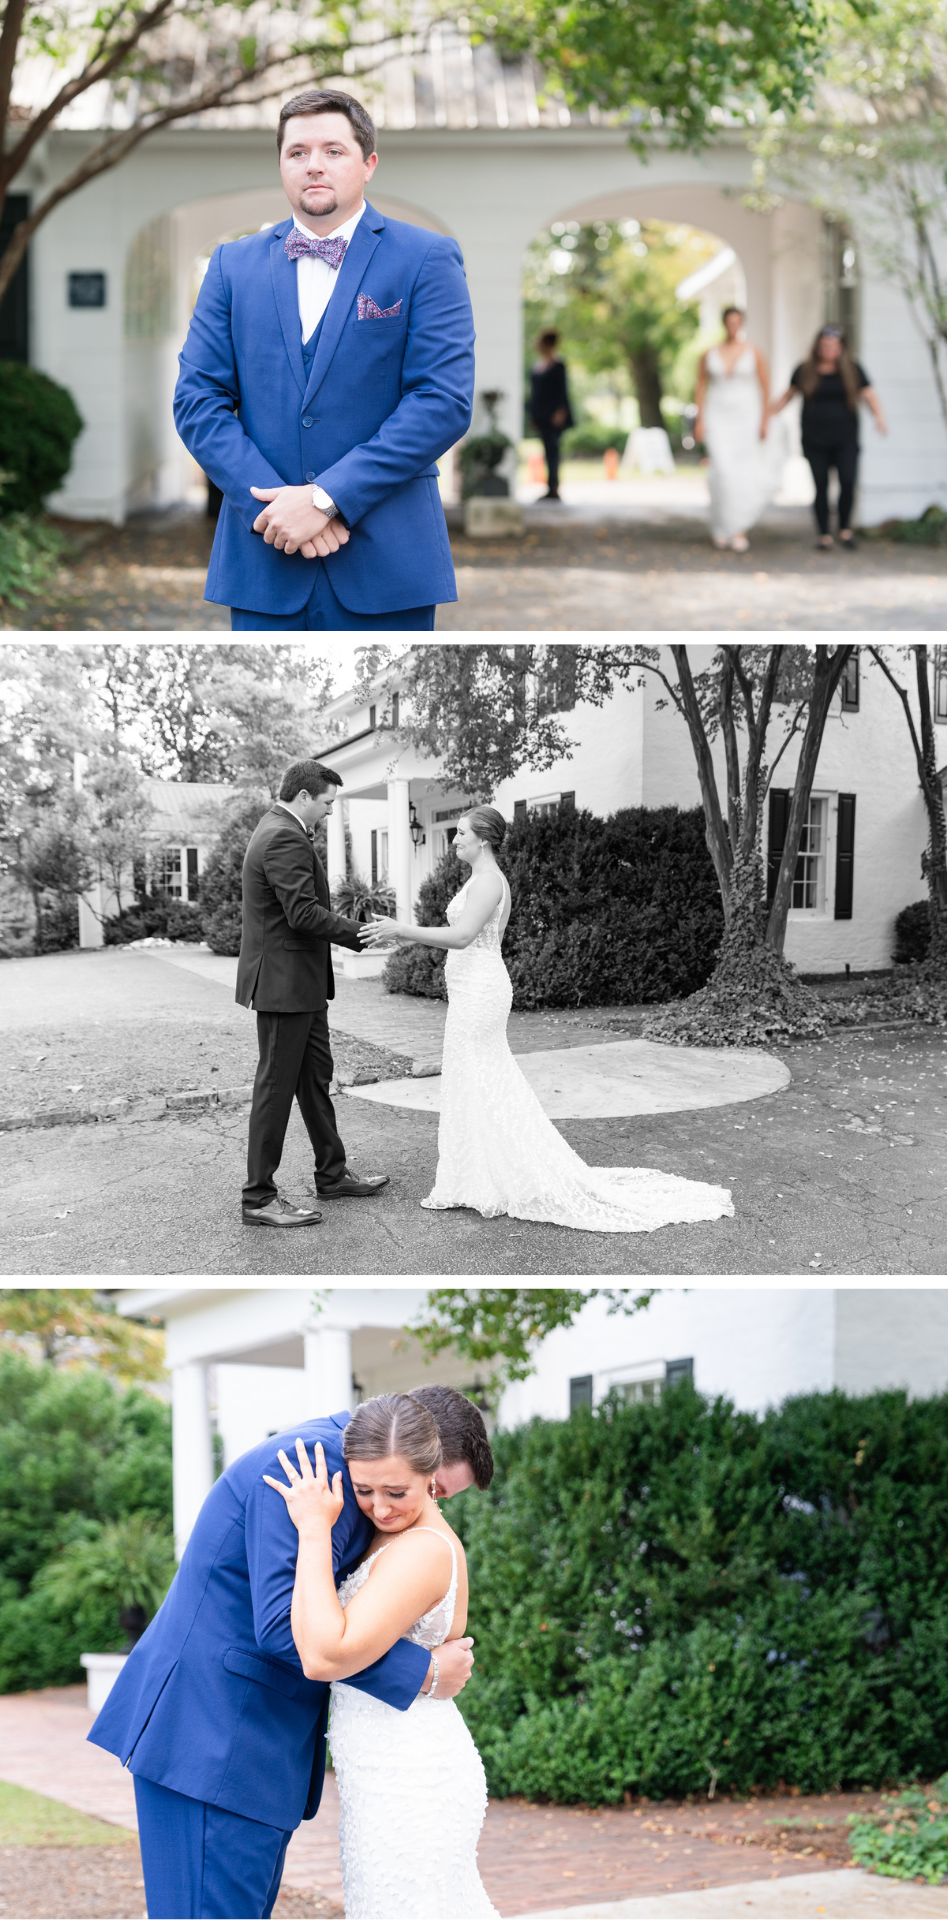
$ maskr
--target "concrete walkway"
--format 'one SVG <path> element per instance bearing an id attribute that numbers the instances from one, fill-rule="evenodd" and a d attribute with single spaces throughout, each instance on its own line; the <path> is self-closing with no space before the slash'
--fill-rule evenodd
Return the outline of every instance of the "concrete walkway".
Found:
<path id="1" fill-rule="evenodd" d="M 746 1916 L 746 1920 L 810 1920 L 823 1915 L 828 1920 L 934 1920 L 948 1915 L 948 1888 L 898 1882 L 854 1868 L 835 1871 L 749 1881 L 739 1885 L 654 1897 L 539 1911 L 521 1916 L 521 1920 L 737 1920 L 737 1916 Z"/>
<path id="2" fill-rule="evenodd" d="M 767 1053 L 748 1050 L 673 1048 L 637 1039 L 531 1053 L 520 1058 L 521 1069 L 551 1119 L 624 1117 L 652 1113 L 705 1109 L 758 1098 L 787 1088 L 792 1075 L 784 1063 Z M 440 1111 L 441 1075 L 429 1078 L 392 1080 L 346 1089 L 350 1096 L 425 1111 Z"/>

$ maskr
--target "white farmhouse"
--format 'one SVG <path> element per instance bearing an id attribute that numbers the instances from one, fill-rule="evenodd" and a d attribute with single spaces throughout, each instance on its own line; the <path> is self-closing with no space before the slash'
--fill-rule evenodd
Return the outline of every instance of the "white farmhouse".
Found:
<path id="1" fill-rule="evenodd" d="M 904 713 L 893 691 L 863 646 L 850 663 L 827 722 L 788 924 L 786 955 L 804 974 L 885 969 L 891 964 L 894 920 L 901 908 L 926 893 L 920 865 L 929 829 Z M 403 744 L 394 731 L 402 715 L 403 676 L 397 668 L 378 677 L 375 692 L 341 694 L 326 707 L 327 736 L 314 750 L 343 778 L 342 803 L 329 819 L 329 883 L 345 875 L 347 823 L 354 867 L 364 876 L 395 887 L 398 918 L 409 918 L 420 885 L 449 847 L 468 797 L 444 785 L 436 763 Z M 602 817 L 628 807 L 697 807 L 701 801 L 687 726 L 672 708 L 655 704 L 663 689 L 648 675 L 645 687 L 619 686 L 604 706 L 569 705 L 568 676 L 551 675 L 547 693 L 576 744 L 571 756 L 541 774 L 525 770 L 500 786 L 493 801 L 507 817 L 568 802 Z M 794 739 L 777 767 L 765 822 L 765 856 L 782 848 L 787 795 L 795 777 L 800 740 Z M 943 648 L 932 675 L 940 767 L 945 761 L 946 685 Z M 692 645 L 688 651 L 695 672 L 708 664 L 714 649 Z M 720 792 L 724 792 L 723 749 L 714 746 Z M 674 677 L 671 655 L 664 649 L 663 666 Z M 774 756 L 782 735 L 774 725 Z M 354 955 L 356 969 L 370 964 Z"/>
<path id="2" fill-rule="evenodd" d="M 789 1287 L 708 1288 L 664 1288 L 644 1312 L 609 1317 L 604 1301 L 590 1300 L 572 1329 L 558 1331 L 541 1344 L 533 1377 L 506 1390 L 497 1408 L 497 1423 L 510 1429 L 535 1416 L 564 1420 L 576 1406 L 598 1404 L 613 1389 L 626 1399 L 654 1399 L 674 1380 L 691 1377 L 701 1394 L 727 1396 L 739 1408 L 758 1412 L 792 1395 L 838 1388 L 853 1395 L 898 1387 L 919 1398 L 948 1388 L 948 1292 L 936 1289 Z M 121 1314 L 163 1316 L 172 1382 L 174 1513 L 177 1548 L 181 1552 L 214 1477 L 214 1434 L 225 1467 L 250 1447 L 304 1419 L 335 1412 L 381 1392 L 406 1390 L 436 1379 L 481 1398 L 486 1373 L 449 1351 L 431 1362 L 406 1328 L 423 1316 L 425 1290 L 392 1285 L 339 1287 L 321 1291 L 278 1287 L 236 1288 L 225 1282 L 197 1289 L 124 1290 L 115 1295 Z"/>

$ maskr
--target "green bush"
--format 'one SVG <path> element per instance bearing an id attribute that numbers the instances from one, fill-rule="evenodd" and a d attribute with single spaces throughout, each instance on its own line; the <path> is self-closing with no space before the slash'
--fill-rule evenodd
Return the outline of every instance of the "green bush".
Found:
<path id="1" fill-rule="evenodd" d="M 41 510 L 48 495 L 60 486 L 71 465 L 73 444 L 85 426 L 69 392 L 36 369 L 17 362 L 4 361 L 0 363 L 0 468 L 7 477 L 0 498 L 0 514 L 27 514 Z"/>
<path id="2" fill-rule="evenodd" d="M 948 1398 L 909 1402 L 903 1393 L 807 1395 L 759 1417 L 701 1397 L 685 1382 L 665 1392 L 658 1404 L 581 1409 L 567 1422 L 540 1421 L 496 1438 L 497 1475 L 487 1494 L 461 1496 L 451 1511 L 468 1553 L 478 1665 L 459 1703 L 483 1754 L 491 1793 L 597 1804 L 620 1801 L 627 1790 L 657 1797 L 793 1783 L 808 1791 L 937 1773 L 948 1743 L 948 1675 L 942 1653 L 948 1625 Z"/>
<path id="3" fill-rule="evenodd" d="M 709 977 L 724 926 L 719 891 L 706 845 L 702 810 L 626 809 L 604 820 L 564 805 L 552 814 L 533 813 L 514 821 L 504 844 L 502 862 L 511 885 L 512 909 L 503 952 L 512 979 L 514 1008 L 628 1004 L 664 1001 L 694 992 Z M 389 959 L 383 978 L 389 990 L 444 997 L 444 957 L 429 950 L 405 948 Z M 417 914 L 420 925 L 442 924 L 448 899 L 468 875 L 451 851 L 419 892 Z"/>
<path id="4" fill-rule="evenodd" d="M 204 936 L 204 922 L 202 910 L 198 905 L 161 895 L 145 896 L 134 906 L 106 919 L 104 923 L 104 940 L 106 945 L 124 945 L 141 938 L 158 937 L 187 942 L 200 942 Z"/>
<path id="5" fill-rule="evenodd" d="M 211 851 L 201 878 L 200 908 L 204 935 L 213 953 L 231 956 L 239 955 L 241 934 L 241 874 L 247 845 L 265 810 L 266 802 L 258 795 L 240 796 L 231 810 Z"/>
<path id="6" fill-rule="evenodd" d="M 931 505 L 915 519 L 890 519 L 870 529 L 863 530 L 872 538 L 887 538 L 900 543 L 928 546 L 945 546 L 948 520 L 944 509 L 938 505 Z"/>
<path id="7" fill-rule="evenodd" d="M 372 882 L 352 871 L 345 880 L 337 885 L 332 895 L 332 903 L 336 912 L 363 923 L 376 915 L 395 917 L 395 891 L 393 887 Z"/>
<path id="8" fill-rule="evenodd" d="M 38 954 L 64 951 L 77 948 L 79 944 L 79 912 L 78 901 L 75 896 L 59 895 L 41 899 L 39 920 L 34 941 L 34 951 Z"/>
<path id="9" fill-rule="evenodd" d="M 924 961 L 930 953 L 932 931 L 928 897 L 905 906 L 895 918 L 895 946 L 893 961 L 895 965 L 904 965 Z"/>
<path id="10" fill-rule="evenodd" d="M 54 528 L 44 525 L 26 513 L 16 512 L 0 518 L 0 603 L 21 609 L 26 606 L 28 599 L 42 593 L 56 575 L 64 548 L 63 536 Z M 3 486 L 0 484 L 0 515 L 3 515 Z"/>
<path id="11" fill-rule="evenodd" d="M 564 433 L 561 440 L 561 454 L 564 459 L 581 459 L 600 458 L 609 448 L 623 453 L 629 430 L 622 427 L 605 428 L 598 421 L 588 419 Z"/>
<path id="12" fill-rule="evenodd" d="M 35 1365 L 16 1351 L 0 1352 L 0 1693 L 80 1680 L 79 1653 L 121 1646 L 126 1636 L 119 1617 L 124 1605 L 117 1591 L 91 1583 L 76 1615 L 64 1613 L 48 1581 L 49 1569 L 84 1542 L 101 1541 L 111 1525 L 131 1515 L 161 1531 L 171 1524 L 171 1409 L 138 1388 L 121 1392 L 93 1368 L 61 1372 L 49 1364 Z"/>
<path id="13" fill-rule="evenodd" d="M 930 1789 L 910 1789 L 887 1798 L 888 1804 L 882 1816 L 868 1817 L 850 1814 L 850 1840 L 854 1859 L 858 1865 L 886 1876 L 904 1880 L 920 1879 L 931 1884 L 940 1884 L 948 1880 L 948 1773 Z"/>

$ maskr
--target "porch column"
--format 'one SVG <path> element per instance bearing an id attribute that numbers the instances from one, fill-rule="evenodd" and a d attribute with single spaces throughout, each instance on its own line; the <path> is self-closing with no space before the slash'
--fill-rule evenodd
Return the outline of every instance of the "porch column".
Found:
<path id="1" fill-rule="evenodd" d="M 325 1417 L 352 1407 L 353 1395 L 351 1349 L 351 1335 L 348 1329 L 321 1324 L 317 1329 L 304 1332 L 304 1365 L 306 1377 L 307 1417 Z"/>
<path id="2" fill-rule="evenodd" d="M 213 1458 L 205 1363 L 194 1361 L 172 1367 L 173 1477 L 173 1512 L 176 1555 L 180 1558 L 201 1507 L 213 1484 Z"/>
<path id="3" fill-rule="evenodd" d="M 403 922 L 412 922 L 412 846 L 409 828 L 409 782 L 405 779 L 392 779 L 387 784 L 389 848 L 389 875 L 396 893 L 396 917 Z"/>
<path id="4" fill-rule="evenodd" d="M 332 812 L 327 817 L 326 823 L 327 835 L 327 875 L 331 892 L 346 879 L 345 824 L 342 799 L 337 789 Z"/>

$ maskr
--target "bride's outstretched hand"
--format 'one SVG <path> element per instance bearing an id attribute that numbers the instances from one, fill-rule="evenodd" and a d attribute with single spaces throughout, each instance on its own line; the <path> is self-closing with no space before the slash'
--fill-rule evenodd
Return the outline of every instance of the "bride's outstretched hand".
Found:
<path id="1" fill-rule="evenodd" d="M 297 1438 L 296 1449 L 300 1465 L 298 1472 L 284 1451 L 278 1449 L 278 1458 L 291 1483 L 287 1486 L 266 1474 L 262 1476 L 267 1484 L 283 1496 L 290 1516 L 301 1536 L 320 1537 L 329 1532 L 342 1510 L 344 1501 L 341 1471 L 336 1473 L 330 1486 L 323 1446 L 318 1441 L 315 1446 L 315 1473 L 311 1467 L 304 1443 Z"/>
<path id="2" fill-rule="evenodd" d="M 399 922 L 385 916 L 376 916 L 360 929 L 359 937 L 363 946 L 374 947 L 384 945 L 408 934 L 411 930 Z"/>

